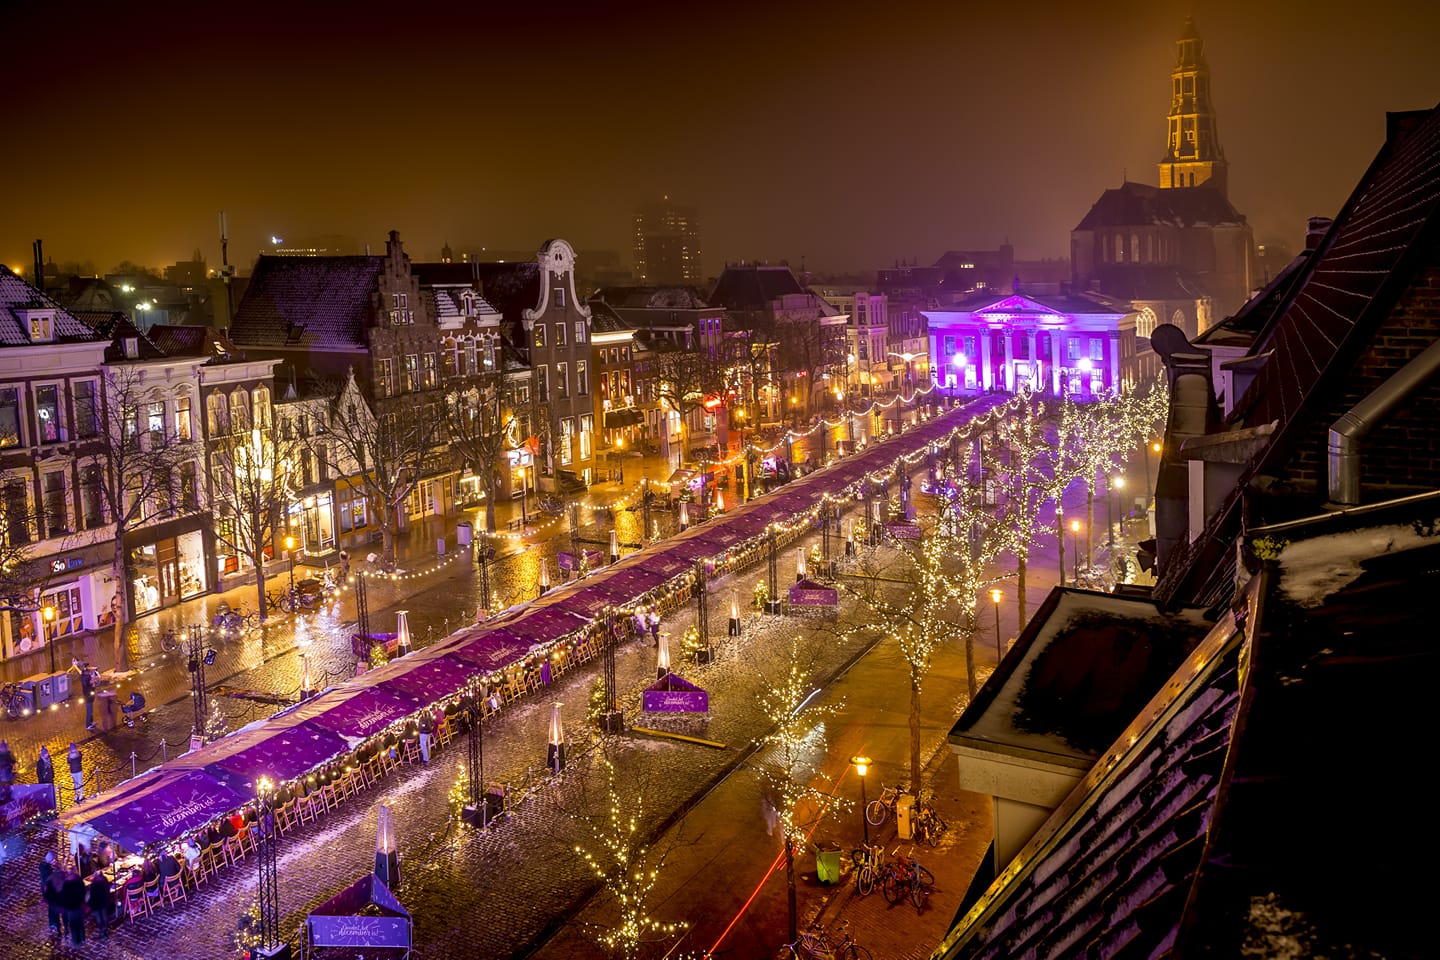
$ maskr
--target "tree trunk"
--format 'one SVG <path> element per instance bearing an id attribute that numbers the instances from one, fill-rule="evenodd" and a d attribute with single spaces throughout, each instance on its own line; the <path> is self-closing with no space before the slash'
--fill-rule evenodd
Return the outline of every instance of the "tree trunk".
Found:
<path id="1" fill-rule="evenodd" d="M 1026 605 L 1027 601 L 1026 586 L 1028 560 L 1027 556 L 1028 550 L 1022 550 L 1017 553 L 1017 593 L 1018 615 L 1017 640 L 1019 635 L 1023 631 L 1026 624 Z"/>
<path id="2" fill-rule="evenodd" d="M 1088 477 L 1086 482 L 1087 498 L 1086 507 L 1087 511 L 1086 526 L 1087 539 L 1086 558 L 1087 575 L 1092 566 L 1092 552 L 1094 517 L 1094 475 Z"/>
<path id="3" fill-rule="evenodd" d="M 921 778 L 921 746 L 920 701 L 921 692 L 920 677 L 912 665 L 910 673 L 910 708 L 909 712 L 910 744 L 911 792 L 918 795 L 920 790 Z"/>
<path id="4" fill-rule="evenodd" d="M 784 847 L 786 862 L 788 914 L 788 934 L 787 943 L 794 943 L 798 938 L 798 916 L 794 856 L 794 839 L 787 830 L 785 837 Z"/>
<path id="5" fill-rule="evenodd" d="M 965 611 L 966 628 L 965 641 L 965 649 L 968 692 L 972 702 L 978 690 L 974 642 L 976 630 L 976 614 L 973 607 Z"/>
<path id="6" fill-rule="evenodd" d="M 115 583 L 115 592 L 111 605 L 114 615 L 113 646 L 113 662 L 115 670 L 125 670 L 129 668 L 129 653 L 125 638 L 125 632 L 129 621 L 128 584 L 126 553 L 124 546 L 124 533 L 117 526 L 114 549 L 114 558 L 112 564 L 112 576 Z"/>
<path id="7" fill-rule="evenodd" d="M 1055 511 L 1057 530 L 1057 544 L 1059 564 L 1058 568 L 1059 578 L 1058 582 L 1061 587 L 1065 587 L 1065 560 L 1063 511 L 1061 503 L 1062 491 L 1057 491 Z"/>
<path id="8" fill-rule="evenodd" d="M 382 498 L 375 498 L 381 503 L 382 555 L 386 569 L 392 569 L 395 564 L 396 531 L 394 525 L 394 511 L 390 504 Z"/>
<path id="9" fill-rule="evenodd" d="M 268 618 L 268 600 L 265 588 L 266 582 L 264 568 L 264 558 L 263 551 L 257 549 L 251 558 L 254 566 L 255 576 L 257 612 L 262 623 Z"/>
<path id="10" fill-rule="evenodd" d="M 496 529 L 495 510 L 496 485 L 493 478 L 486 485 L 485 529 L 487 533 L 494 533 Z"/>

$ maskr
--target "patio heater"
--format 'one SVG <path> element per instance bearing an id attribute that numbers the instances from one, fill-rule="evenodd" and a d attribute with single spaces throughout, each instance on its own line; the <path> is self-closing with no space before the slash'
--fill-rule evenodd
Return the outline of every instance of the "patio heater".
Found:
<path id="1" fill-rule="evenodd" d="M 689 519 L 687 503 L 682 500 L 679 506 L 679 528 L 682 532 L 688 529 L 689 523 Z"/>
<path id="2" fill-rule="evenodd" d="M 203 738 L 208 716 L 208 694 L 205 674 L 207 665 L 213 662 L 215 656 L 204 649 L 204 640 L 201 625 L 189 625 L 187 639 L 187 667 L 190 674 L 194 725 L 192 736 L 198 736 Z"/>
<path id="3" fill-rule="evenodd" d="M 377 811 L 377 832 L 374 875 L 383 882 L 387 888 L 393 890 L 400 882 L 399 861 L 391 806 L 387 804 L 379 804 Z"/>
<path id="4" fill-rule="evenodd" d="M 617 563 L 620 558 L 620 551 L 617 531 L 613 528 L 610 532 L 609 545 L 609 556 L 611 565 Z"/>
<path id="5" fill-rule="evenodd" d="M 542 557 L 540 562 L 539 573 L 539 595 L 542 596 L 549 591 L 551 586 L 548 571 L 548 562 Z"/>
<path id="6" fill-rule="evenodd" d="M 396 625 L 397 643 L 398 654 L 402 656 L 409 653 L 411 649 L 411 635 L 408 620 L 408 610 L 398 610 L 396 614 L 397 621 Z"/>
<path id="7" fill-rule="evenodd" d="M 777 558 L 777 541 L 773 525 L 767 528 L 768 554 L 767 570 L 768 574 L 769 598 L 766 603 L 766 614 L 779 614 L 781 610 L 781 604 L 778 593 Z"/>
<path id="8" fill-rule="evenodd" d="M 657 641 L 657 679 L 664 679 L 671 671 L 668 637 L 669 633 L 661 633 Z"/>
<path id="9" fill-rule="evenodd" d="M 733 637 L 740 636 L 742 632 L 742 625 L 738 605 L 738 592 L 732 591 L 732 601 L 731 610 L 728 627 L 728 635 Z"/>
<path id="10" fill-rule="evenodd" d="M 796 573 L 795 578 L 796 582 L 800 582 L 806 579 L 807 575 L 807 567 L 805 550 L 802 546 L 796 548 Z"/>
<path id="11" fill-rule="evenodd" d="M 547 766 L 553 772 L 557 774 L 564 770 L 566 763 L 561 714 L 562 702 L 556 702 L 552 705 L 547 744 Z"/>

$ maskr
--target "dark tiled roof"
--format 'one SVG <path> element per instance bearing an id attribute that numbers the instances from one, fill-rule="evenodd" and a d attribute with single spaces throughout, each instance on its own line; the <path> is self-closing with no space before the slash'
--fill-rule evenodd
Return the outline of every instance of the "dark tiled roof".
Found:
<path id="1" fill-rule="evenodd" d="M 457 285 L 466 284 L 479 285 L 479 275 L 476 264 L 471 262 L 412 262 L 411 267 L 412 273 L 421 285 Z"/>
<path id="2" fill-rule="evenodd" d="M 1228 614 L 1150 700 L 947 938 L 937 955 L 948 958 L 1066 958 L 1163 956 L 1181 923 L 1188 882 L 1202 860 L 1204 838 L 1218 794 L 1231 724 L 1240 699 L 1238 667 L 1241 644 Z"/>
<path id="3" fill-rule="evenodd" d="M 0 265 L 0 346 L 32 346 L 28 329 L 23 327 L 15 310 L 27 307 L 53 308 L 56 312 L 52 330 L 55 343 L 98 341 L 109 338 L 99 334 L 53 300 L 30 285 L 4 265 Z"/>
<path id="4" fill-rule="evenodd" d="M 716 286 L 707 300 L 712 305 L 741 310 L 759 310 L 767 308 L 773 301 L 785 295 L 802 294 L 806 292 L 788 266 L 742 265 L 727 267 L 718 280 Z"/>
<path id="5" fill-rule="evenodd" d="M 1311 251 L 1305 250 L 1295 257 L 1266 286 L 1247 301 L 1236 314 L 1212 326 L 1193 341 L 1197 344 L 1252 342 L 1257 334 L 1272 322 L 1281 306 L 1286 302 L 1293 287 L 1307 275 L 1304 269 Z"/>
<path id="6" fill-rule="evenodd" d="M 1243 224 L 1245 219 L 1219 190 L 1209 185 L 1180 188 L 1163 188 L 1126 181 L 1121 187 L 1106 190 L 1075 229 L 1079 231 L 1115 226 L 1166 225 L 1185 227 L 1224 224 Z"/>
<path id="7" fill-rule="evenodd" d="M 336 256 L 314 257 L 261 256 L 228 333 L 239 346 L 279 347 L 301 345 L 313 349 L 351 348 L 364 345 L 366 324 L 373 321 L 374 301 L 385 260 L 384 256 Z"/>
<path id="8" fill-rule="evenodd" d="M 1205 530 L 1168 561 L 1156 586 L 1156 595 L 1167 602 L 1196 602 L 1200 591 L 1219 589 L 1214 573 L 1231 550 L 1241 499 L 1253 475 L 1277 469 L 1290 456 L 1309 425 L 1312 410 L 1344 385 L 1344 379 L 1426 260 L 1436 257 L 1436 235 L 1440 223 L 1440 108 L 1417 114 L 1392 115 L 1392 133 L 1319 246 L 1301 268 L 1257 336 L 1252 352 L 1271 354 L 1231 413 L 1231 426 L 1250 427 L 1279 422 L 1270 447 L 1247 467 L 1224 504 L 1213 514 Z"/>
<path id="9" fill-rule="evenodd" d="M 104 354 L 105 362 L 117 362 L 125 359 L 124 340 L 133 338 L 136 342 L 137 355 L 134 359 L 149 360 L 162 358 L 165 354 L 152 343 L 148 336 L 137 329 L 126 312 L 115 310 L 70 310 L 71 314 L 103 338 L 111 341 Z"/>
<path id="10" fill-rule="evenodd" d="M 536 260 L 511 262 L 482 262 L 472 264 L 480 280 L 485 298 L 504 317 L 507 334 L 513 337 L 521 328 L 524 310 L 537 308 L 540 297 L 540 264 Z"/>
<path id="11" fill-rule="evenodd" d="M 201 325 L 154 325 L 148 332 L 148 337 L 164 355 L 172 357 L 194 357 L 207 356 L 215 360 L 240 356 L 240 349 L 216 328 Z"/>
<path id="12" fill-rule="evenodd" d="M 591 331 L 592 335 L 603 333 L 616 333 L 635 330 L 636 328 L 624 320 L 609 304 L 602 300 L 591 300 L 587 302 L 591 310 Z"/>
<path id="13" fill-rule="evenodd" d="M 617 308 L 672 309 L 705 309 L 710 305 L 699 291 L 690 286 L 606 286 L 596 291 L 595 298 Z"/>

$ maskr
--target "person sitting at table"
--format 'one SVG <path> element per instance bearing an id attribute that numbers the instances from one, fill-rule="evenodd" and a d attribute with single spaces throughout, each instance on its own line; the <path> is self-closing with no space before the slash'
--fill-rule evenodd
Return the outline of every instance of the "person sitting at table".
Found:
<path id="1" fill-rule="evenodd" d="M 240 826 L 243 826 L 243 820 L 237 825 L 238 817 L 228 817 L 222 819 L 219 823 L 218 831 L 222 840 L 227 840 L 232 837 L 236 836 L 239 831 Z"/>
<path id="2" fill-rule="evenodd" d="M 143 863 L 140 873 L 141 878 L 143 882 L 147 883 L 156 878 L 159 874 L 159 868 L 156 862 L 153 858 L 146 858 Z"/>
<path id="3" fill-rule="evenodd" d="M 167 879 L 172 876 L 177 876 L 181 871 L 181 866 L 179 861 L 172 851 L 167 850 L 160 855 L 158 862 L 158 870 L 161 877 Z"/>
<path id="4" fill-rule="evenodd" d="M 212 821 L 203 828 L 201 835 L 201 845 L 202 849 L 222 843 L 224 839 L 221 834 L 218 825 Z"/>
<path id="5" fill-rule="evenodd" d="M 113 848 L 110 842 L 106 841 L 98 845 L 92 853 L 92 872 L 108 869 L 114 861 L 114 855 Z"/>
<path id="6" fill-rule="evenodd" d="M 98 870 L 90 877 L 87 899 L 91 916 L 95 919 L 101 940 L 108 939 L 108 930 L 115 903 L 110 881 L 103 872 Z"/>
<path id="7" fill-rule="evenodd" d="M 182 849 L 182 853 L 187 864 L 193 872 L 197 862 L 201 855 L 201 850 L 194 837 L 186 837 Z"/>

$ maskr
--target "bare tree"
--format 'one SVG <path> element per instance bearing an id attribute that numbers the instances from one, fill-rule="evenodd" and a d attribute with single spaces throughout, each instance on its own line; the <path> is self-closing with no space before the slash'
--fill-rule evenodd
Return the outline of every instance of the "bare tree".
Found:
<path id="1" fill-rule="evenodd" d="M 999 516 L 1005 530 L 1008 551 L 1015 556 L 1017 563 L 1018 630 L 1023 630 L 1027 621 L 1027 585 L 1029 554 L 1038 532 L 1045 526 L 1041 519 L 1042 507 L 1052 488 L 1051 477 L 1045 472 L 1052 440 L 1046 435 L 1046 410 L 1043 402 L 1023 395 L 1010 403 L 1015 412 L 996 425 L 996 443 L 991 445 L 985 466 L 991 473 L 999 478 L 998 487 L 1003 496 Z"/>
<path id="2" fill-rule="evenodd" d="M 210 455 L 212 509 L 215 515 L 215 535 L 237 554 L 249 558 L 254 570 L 257 610 L 262 620 L 268 617 L 264 567 L 267 555 L 273 548 L 284 518 L 305 443 L 296 436 L 289 420 L 274 425 L 267 409 L 264 424 L 258 423 L 248 434 L 217 438 Z"/>
<path id="3" fill-rule="evenodd" d="M 114 525 L 113 575 L 117 591 L 112 601 L 114 658 L 117 669 L 129 667 L 125 631 L 133 615 L 127 587 L 131 579 L 131 561 L 125 545 L 126 534 L 151 520 L 200 510 L 197 460 L 201 447 L 191 439 L 192 424 L 180 425 L 168 418 L 164 401 L 155 382 L 146 379 L 145 363 L 107 365 L 102 373 L 104 399 L 96 457 L 81 466 L 82 474 L 91 469 L 90 483 L 98 492 L 106 513 Z"/>
<path id="4" fill-rule="evenodd" d="M 691 414 L 702 408 L 706 396 L 723 389 L 724 365 L 703 351 L 675 348 L 665 349 L 658 343 L 652 370 L 660 400 L 679 415 L 683 425 L 682 460 L 690 460 L 691 432 L 689 428 Z"/>
<path id="5" fill-rule="evenodd" d="M 468 464 L 479 478 L 486 497 L 485 528 L 487 532 L 495 532 L 495 503 L 505 461 L 505 455 L 516 420 L 513 406 L 507 406 L 503 370 L 486 370 L 480 373 L 455 379 L 447 384 L 444 399 L 444 416 L 451 449 L 461 460 Z"/>
<path id="6" fill-rule="evenodd" d="M 444 418 L 438 407 L 438 395 L 405 395 L 374 411 L 358 390 L 353 375 L 329 392 L 334 398 L 326 423 L 308 440 L 316 456 L 329 459 L 339 470 L 358 480 L 377 510 L 383 537 L 383 556 L 387 566 L 394 563 L 398 518 L 410 493 L 426 473 Z"/>

